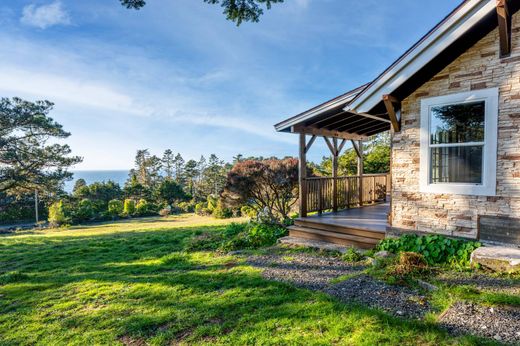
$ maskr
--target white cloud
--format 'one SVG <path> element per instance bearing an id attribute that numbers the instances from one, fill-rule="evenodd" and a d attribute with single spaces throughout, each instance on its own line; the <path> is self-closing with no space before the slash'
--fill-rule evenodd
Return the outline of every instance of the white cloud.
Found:
<path id="1" fill-rule="evenodd" d="M 37 6 L 33 4 L 24 7 L 22 16 L 20 20 L 23 24 L 36 27 L 43 29 L 56 25 L 66 25 L 70 24 L 70 19 L 69 15 L 63 7 L 60 1 L 56 1 L 45 5 Z"/>

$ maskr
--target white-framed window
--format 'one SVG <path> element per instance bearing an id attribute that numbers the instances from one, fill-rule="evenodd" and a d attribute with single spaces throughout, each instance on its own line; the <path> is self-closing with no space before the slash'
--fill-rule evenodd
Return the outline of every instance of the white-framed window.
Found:
<path id="1" fill-rule="evenodd" d="M 498 108 L 498 88 L 492 88 L 423 99 L 421 103 L 420 160 L 420 192 L 494 196 L 496 192 L 497 130 Z"/>

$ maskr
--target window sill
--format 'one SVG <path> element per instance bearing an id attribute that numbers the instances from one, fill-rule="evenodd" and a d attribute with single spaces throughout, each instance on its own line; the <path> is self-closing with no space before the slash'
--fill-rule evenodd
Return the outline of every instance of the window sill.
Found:
<path id="1" fill-rule="evenodd" d="M 493 186 L 480 185 L 462 184 L 430 184 L 426 185 L 420 185 L 420 193 L 446 194 L 462 195 L 483 196 L 496 196 L 496 188 Z"/>

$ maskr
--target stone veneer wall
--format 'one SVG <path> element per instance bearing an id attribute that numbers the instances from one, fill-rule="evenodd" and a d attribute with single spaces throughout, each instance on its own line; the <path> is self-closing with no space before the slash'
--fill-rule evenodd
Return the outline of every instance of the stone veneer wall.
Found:
<path id="1" fill-rule="evenodd" d="M 392 188 L 392 227 L 401 231 L 410 230 L 473 238 L 477 237 L 477 215 L 507 215 L 520 218 L 520 32 L 520 12 L 513 16 L 512 53 L 509 58 L 499 59 L 499 41 L 497 28 L 402 102 L 402 131 L 394 135 L 393 141 Z M 497 197 L 419 193 L 420 137 L 420 104 L 422 98 L 438 96 L 478 89 L 499 87 L 498 153 L 497 168 Z"/>

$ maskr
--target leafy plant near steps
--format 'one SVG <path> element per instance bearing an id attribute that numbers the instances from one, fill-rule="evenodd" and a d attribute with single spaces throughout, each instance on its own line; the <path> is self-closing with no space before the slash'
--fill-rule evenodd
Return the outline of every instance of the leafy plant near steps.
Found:
<path id="1" fill-rule="evenodd" d="M 251 222 L 249 223 L 231 223 L 224 230 L 217 232 L 204 232 L 188 239 L 185 244 L 185 250 L 189 251 L 214 250 L 225 252 L 236 250 L 253 249 L 274 245 L 279 238 L 287 235 L 287 229 L 277 224 L 270 224 Z"/>
<path id="2" fill-rule="evenodd" d="M 477 248 L 482 245 L 478 242 L 450 238 L 440 235 L 433 235 L 419 236 L 411 234 L 409 235 L 404 235 L 398 238 L 391 238 L 382 240 L 376 248 L 380 251 L 386 250 L 393 253 L 408 252 L 416 252 L 422 254 L 426 260 L 430 265 L 435 264 L 448 264 L 458 266 L 468 266 L 471 253 Z"/>

